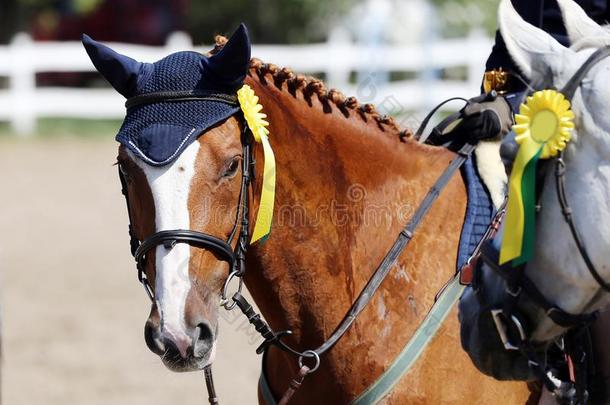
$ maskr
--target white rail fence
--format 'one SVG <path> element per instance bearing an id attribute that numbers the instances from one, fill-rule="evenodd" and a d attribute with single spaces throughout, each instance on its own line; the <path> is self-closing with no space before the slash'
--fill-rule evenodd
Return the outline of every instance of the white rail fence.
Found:
<path id="1" fill-rule="evenodd" d="M 361 102 L 375 102 L 381 111 L 400 115 L 410 111 L 424 111 L 443 99 L 455 96 L 471 96 L 478 92 L 486 58 L 491 46 L 491 40 L 479 33 L 473 33 L 469 37 L 408 46 L 367 46 L 350 42 L 345 35 L 332 35 L 327 43 L 304 45 L 262 45 L 253 47 L 253 55 L 281 66 L 288 66 L 301 73 L 324 74 L 328 84 L 341 90 L 347 95 L 356 95 Z M 8 46 L 0 46 L 0 77 L 8 77 L 8 88 L 0 88 L 0 121 L 8 121 L 16 133 L 24 135 L 34 132 L 37 118 L 60 117 L 103 119 L 123 118 L 124 114 L 124 100 L 113 89 L 107 88 L 40 87 L 36 85 L 36 74 L 43 72 L 92 72 L 94 69 L 80 42 L 33 42 L 27 34 L 18 34 Z M 152 62 L 178 50 L 193 49 L 204 53 L 210 46 L 194 47 L 189 36 L 183 33 L 174 33 L 168 39 L 165 47 L 155 47 L 114 43 L 111 47 L 138 60 Z M 464 72 L 459 79 L 448 79 L 438 72 L 449 68 L 462 68 Z M 385 80 L 391 72 L 408 72 L 412 79 L 395 81 Z M 354 77 L 359 78 L 354 85 Z"/>

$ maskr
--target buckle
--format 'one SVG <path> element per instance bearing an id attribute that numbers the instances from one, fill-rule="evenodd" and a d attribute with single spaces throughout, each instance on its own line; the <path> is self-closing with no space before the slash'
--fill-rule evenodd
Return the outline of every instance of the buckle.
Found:
<path id="1" fill-rule="evenodd" d="M 473 280 L 474 274 L 474 268 L 478 261 L 478 257 L 472 256 L 468 258 L 467 262 L 463 265 L 459 271 L 459 277 L 460 277 L 459 281 L 461 285 L 466 286 L 471 285 Z"/>
<path id="2" fill-rule="evenodd" d="M 508 319 L 504 314 L 502 309 L 495 309 L 490 311 L 499 336 L 504 346 L 505 350 L 519 350 L 520 343 L 526 341 L 526 335 L 523 326 L 518 318 L 515 315 L 511 315 Z M 510 327 L 513 327 L 518 333 L 520 342 L 516 344 L 510 341 L 508 332 Z M 511 325 L 507 324 L 507 320 L 513 324 Z"/>

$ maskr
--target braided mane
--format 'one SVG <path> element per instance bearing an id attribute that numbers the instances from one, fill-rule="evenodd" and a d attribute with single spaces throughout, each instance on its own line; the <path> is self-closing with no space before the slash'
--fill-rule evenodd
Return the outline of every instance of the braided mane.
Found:
<path id="1" fill-rule="evenodd" d="M 315 95 L 323 104 L 332 103 L 341 111 L 347 119 L 350 115 L 350 110 L 357 112 L 359 117 L 365 122 L 372 120 L 377 123 L 380 130 L 385 132 L 387 130 L 396 132 L 400 141 L 405 142 L 407 138 L 412 137 L 412 132 L 407 129 L 401 130 L 393 117 L 380 114 L 372 103 L 360 104 L 355 97 L 347 97 L 335 89 L 328 90 L 321 79 L 294 73 L 290 68 L 281 68 L 273 64 L 268 64 L 256 58 L 252 58 L 250 64 L 250 71 L 257 75 L 265 85 L 264 75 L 271 75 L 275 86 L 281 90 L 282 84 L 286 82 L 289 93 L 295 98 L 297 91 L 302 93 L 305 99 L 311 104 L 311 97 Z M 215 38 L 215 47 L 208 53 L 209 57 L 219 52 L 229 40 L 225 37 L 218 34 Z"/>

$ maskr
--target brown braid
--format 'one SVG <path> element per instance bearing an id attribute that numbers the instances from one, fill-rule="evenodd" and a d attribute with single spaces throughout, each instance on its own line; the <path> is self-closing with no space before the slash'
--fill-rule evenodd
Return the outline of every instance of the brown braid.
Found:
<path id="1" fill-rule="evenodd" d="M 274 84 L 280 91 L 284 83 L 286 83 L 288 91 L 294 98 L 299 90 L 311 107 L 312 96 L 316 96 L 324 106 L 335 105 L 347 119 L 350 115 L 350 111 L 356 111 L 361 118 L 366 122 L 372 119 L 383 132 L 387 129 L 399 132 L 399 141 L 404 142 L 413 135 L 409 129 L 401 130 L 393 117 L 379 114 L 374 105 L 370 104 L 361 105 L 355 97 L 347 97 L 335 89 L 328 90 L 323 82 L 319 79 L 294 73 L 290 68 L 281 68 L 273 64 L 265 63 L 259 59 L 253 58 L 250 63 L 250 74 L 255 74 L 264 85 Z M 228 41 L 226 37 L 219 35 L 215 37 L 215 46 L 208 54 L 208 56 L 218 53 Z M 271 76 L 271 83 L 266 79 Z M 331 110 L 325 108 L 326 113 Z"/>

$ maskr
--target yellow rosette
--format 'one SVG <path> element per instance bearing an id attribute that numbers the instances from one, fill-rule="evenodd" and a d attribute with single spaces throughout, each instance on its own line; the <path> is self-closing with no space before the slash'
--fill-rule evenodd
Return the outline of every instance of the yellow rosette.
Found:
<path id="1" fill-rule="evenodd" d="M 246 121 L 248 126 L 251 131 L 256 142 L 261 143 L 263 147 L 264 159 L 262 186 L 260 202 L 255 224 L 252 236 L 251 243 L 266 239 L 270 233 L 273 215 L 275 195 L 276 174 L 275 157 L 268 138 L 269 132 L 267 128 L 269 124 L 266 120 L 266 114 L 262 113 L 262 106 L 259 102 L 259 98 L 255 94 L 254 90 L 245 84 L 237 93 L 238 99 Z"/>
<path id="2" fill-rule="evenodd" d="M 519 114 L 515 116 L 516 123 L 513 128 L 519 148 L 509 181 L 509 192 L 504 230 L 499 263 L 503 264 L 511 260 L 514 267 L 530 260 L 533 255 L 535 233 L 536 179 L 536 167 L 538 159 L 547 159 L 555 156 L 564 149 L 571 138 L 571 133 L 574 127 L 574 116 L 569 102 L 564 95 L 554 90 L 543 90 L 535 93 L 527 98 L 526 102 L 520 106 Z"/>

